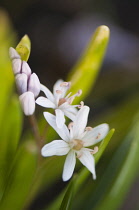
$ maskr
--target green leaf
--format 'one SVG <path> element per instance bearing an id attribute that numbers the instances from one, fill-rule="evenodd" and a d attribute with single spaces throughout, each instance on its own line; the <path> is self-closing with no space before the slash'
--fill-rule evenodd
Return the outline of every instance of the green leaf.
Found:
<path id="1" fill-rule="evenodd" d="M 0 128 L 1 132 L 0 146 L 1 150 L 0 155 L 0 170 L 1 174 L 0 183 L 0 197 L 1 197 L 4 187 L 5 189 L 6 179 L 10 169 L 9 164 L 9 162 L 12 162 L 12 160 L 15 154 L 18 144 L 20 137 L 20 136 L 22 129 L 22 114 L 18 99 L 15 95 L 9 102 L 9 103 L 6 108 L 6 111 L 3 119 L 3 123 Z"/>
<path id="2" fill-rule="evenodd" d="M 109 29 L 107 26 L 101 25 L 103 26 L 98 27 L 90 41 L 85 51 L 73 69 L 70 73 L 67 80 L 71 81 L 72 85 L 70 92 L 76 92 L 80 89 L 82 89 L 83 93 L 82 94 L 79 98 L 76 98 L 76 102 L 80 100 L 85 98 L 90 92 L 96 80 L 96 78 L 99 72 L 99 70 L 101 66 L 103 58 L 104 57 L 108 42 L 109 38 L 109 33 L 110 35 Z"/>
<path id="3" fill-rule="evenodd" d="M 0 10 L 0 87 L 1 85 L 0 92 L 0 102 L 1 100 L 0 107 L 0 127 L 2 123 L 3 125 L 3 119 L 6 111 L 8 111 L 5 108 L 6 106 L 9 102 L 9 98 L 12 92 L 13 83 L 14 79 L 13 74 L 11 68 L 11 64 L 8 53 L 9 47 L 13 44 L 15 36 L 11 27 L 10 20 L 9 22 L 8 16 L 4 11 Z"/>
<path id="4" fill-rule="evenodd" d="M 21 40 L 18 45 L 17 44 L 16 50 L 19 54 L 20 55 L 22 60 L 28 61 L 29 55 L 30 55 L 31 47 L 31 43 L 29 38 L 26 34 Z"/>
<path id="5" fill-rule="evenodd" d="M 74 186 L 74 177 L 69 184 L 68 187 L 68 188 L 65 194 L 62 202 L 60 208 L 60 210 L 70 210 L 72 205 L 73 196 Z"/>
<path id="6" fill-rule="evenodd" d="M 18 151 L 16 156 L 12 165 L 12 168 L 9 176 L 7 180 L 7 184 L 4 193 L 0 204 L 0 208 L 1 210 L 10 209 L 15 209 L 17 210 L 24 209 L 25 202 L 29 193 L 32 183 L 33 177 L 34 179 L 34 174 L 36 170 L 37 156 L 37 149 L 35 143 L 33 142 L 28 141 L 23 144 Z M 11 164 L 11 162 L 10 161 L 9 164 L 9 168 Z"/>
<path id="7" fill-rule="evenodd" d="M 139 161 L 138 155 L 139 153 L 139 123 L 138 118 L 139 120 L 139 114 L 137 117 L 137 121 L 135 122 L 134 123 L 132 128 L 130 132 L 114 156 L 109 166 L 104 175 L 105 181 L 103 178 L 103 180 L 108 186 L 106 187 L 109 187 L 107 193 L 104 192 L 104 197 L 101 201 L 97 206 L 96 210 L 104 209 L 118 209 L 126 195 L 138 171 Z M 113 163 L 115 167 L 115 173 L 112 173 Z M 109 179 L 109 184 L 111 180 L 111 185 L 109 186 L 107 181 L 105 180 Z M 107 178 L 106 178 L 106 174 L 108 175 Z"/>

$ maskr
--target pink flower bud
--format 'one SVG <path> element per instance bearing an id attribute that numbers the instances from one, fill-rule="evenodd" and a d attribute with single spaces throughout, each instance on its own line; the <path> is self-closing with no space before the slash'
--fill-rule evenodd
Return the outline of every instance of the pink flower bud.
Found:
<path id="1" fill-rule="evenodd" d="M 20 73 L 21 69 L 21 59 L 14 59 L 12 62 L 12 69 L 14 74 L 16 74 Z"/>
<path id="2" fill-rule="evenodd" d="M 28 79 L 26 74 L 23 73 L 21 74 L 16 75 L 16 79 L 15 77 L 16 81 L 16 83 L 19 93 L 22 94 L 25 92 L 27 92 L 27 79 Z"/>
<path id="3" fill-rule="evenodd" d="M 28 116 L 33 114 L 35 110 L 35 101 L 34 94 L 31 92 L 26 92 L 24 93 L 19 97 L 22 108 L 24 112 L 24 114 Z"/>
<path id="4" fill-rule="evenodd" d="M 24 73 L 28 76 L 32 75 L 31 74 L 31 70 L 27 62 L 26 61 L 22 61 L 22 73 Z"/>
<path id="5" fill-rule="evenodd" d="M 35 99 L 39 94 L 40 90 L 40 82 L 38 76 L 34 73 L 32 74 L 31 75 L 29 79 L 28 86 L 28 91 L 31 91 L 34 95 Z"/>
<path id="6" fill-rule="evenodd" d="M 9 50 L 9 55 L 11 60 L 16 59 L 20 59 L 20 56 L 14 48 L 10 47 Z"/>

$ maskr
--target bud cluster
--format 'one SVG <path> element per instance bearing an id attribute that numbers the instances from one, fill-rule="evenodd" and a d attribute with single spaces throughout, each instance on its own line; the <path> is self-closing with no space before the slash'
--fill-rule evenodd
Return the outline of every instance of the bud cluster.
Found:
<path id="1" fill-rule="evenodd" d="M 10 47 L 9 52 L 10 57 L 12 61 L 12 69 L 15 76 L 16 83 L 18 91 L 20 96 L 19 97 L 21 104 L 22 107 L 25 114 L 26 115 L 31 115 L 34 113 L 35 109 L 35 98 L 39 95 L 40 91 L 40 82 L 38 76 L 34 73 L 32 73 L 30 68 L 27 62 L 26 61 L 22 61 L 20 56 L 14 48 Z"/>

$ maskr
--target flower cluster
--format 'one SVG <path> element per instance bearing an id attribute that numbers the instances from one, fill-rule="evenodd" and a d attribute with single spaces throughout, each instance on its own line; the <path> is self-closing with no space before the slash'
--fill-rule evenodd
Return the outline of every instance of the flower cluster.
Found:
<path id="1" fill-rule="evenodd" d="M 84 103 L 81 101 L 80 105 L 72 105 L 74 98 L 80 96 L 83 90 L 77 90 L 79 91 L 75 94 L 73 96 L 71 92 L 67 93 L 70 87 L 70 82 L 65 82 L 62 80 L 58 80 L 55 84 L 53 89 L 53 93 L 46 87 L 40 83 L 38 78 L 36 74 L 32 74 L 30 68 L 26 62 L 21 60 L 19 55 L 14 48 L 10 48 L 10 58 L 11 58 L 17 86 L 20 93 L 20 98 L 21 104 L 26 115 L 30 115 L 34 112 L 35 108 L 35 98 L 39 95 L 40 90 L 44 93 L 46 97 L 41 96 L 36 99 L 36 103 L 41 106 L 47 108 L 51 108 L 55 110 L 55 115 L 48 112 L 44 112 L 44 116 L 46 120 L 53 128 L 57 132 L 60 137 L 60 139 L 55 140 L 43 146 L 41 152 L 42 156 L 46 157 L 55 155 L 58 156 L 67 155 L 64 166 L 62 178 L 64 182 L 70 179 L 73 173 L 75 167 L 76 161 L 76 157 L 92 174 L 94 179 L 96 179 L 95 166 L 95 161 L 93 155 L 98 151 L 98 147 L 96 145 L 93 149 L 87 148 L 96 144 L 105 138 L 109 130 L 109 126 L 105 123 L 98 126 L 94 128 L 90 127 L 86 127 L 90 108 L 88 106 L 84 106 Z M 66 123 L 65 116 L 72 120 L 67 127 Z"/>
<path id="2" fill-rule="evenodd" d="M 30 68 L 27 62 L 26 61 L 22 61 L 20 56 L 14 48 L 10 47 L 9 52 L 10 57 L 12 61 L 12 67 L 16 82 L 17 88 L 19 92 L 20 96 L 19 98 L 25 115 L 31 115 L 34 113 L 35 109 L 35 98 L 39 95 L 40 91 L 40 82 L 37 75 L 34 73 L 32 73 Z"/>

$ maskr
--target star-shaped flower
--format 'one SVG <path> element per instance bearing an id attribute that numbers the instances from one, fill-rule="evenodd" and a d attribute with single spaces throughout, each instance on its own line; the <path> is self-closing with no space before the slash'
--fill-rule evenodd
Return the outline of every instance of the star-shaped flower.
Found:
<path id="1" fill-rule="evenodd" d="M 60 140 L 55 140 L 50 143 L 46 144 L 41 150 L 42 156 L 46 157 L 56 155 L 58 156 L 67 155 L 64 166 L 62 178 L 64 182 L 70 179 L 73 173 L 75 166 L 76 161 L 76 157 L 80 160 L 82 164 L 88 168 L 88 169 L 92 174 L 94 179 L 96 178 L 95 167 L 95 163 L 94 159 L 93 154 L 97 152 L 98 148 L 99 147 L 95 147 L 94 149 L 85 148 L 94 145 L 103 139 L 107 135 L 109 128 L 110 127 L 106 124 L 102 124 L 94 128 L 88 127 L 86 127 L 88 118 L 89 111 L 89 107 L 85 106 L 78 111 L 78 112 L 74 120 L 74 122 L 67 127 L 64 123 L 62 129 L 58 128 L 58 127 L 56 123 L 56 117 L 48 112 L 44 112 L 44 116 L 48 122 L 56 131 L 62 139 Z"/>
<path id="2" fill-rule="evenodd" d="M 52 108 L 55 109 L 56 121 L 57 126 L 61 129 L 65 122 L 65 118 L 64 115 L 66 116 L 73 121 L 74 120 L 77 113 L 77 109 L 75 107 L 79 106 L 77 105 L 71 105 L 71 104 L 76 96 L 80 96 L 82 92 L 80 89 L 75 95 L 70 96 L 71 94 L 70 92 L 67 96 L 66 93 L 69 88 L 70 88 L 70 84 L 69 82 L 65 82 L 62 80 L 58 80 L 55 84 L 53 88 L 53 93 L 46 87 L 43 85 L 41 85 L 41 89 L 44 93 L 46 96 L 47 97 L 42 97 L 42 96 L 37 98 L 36 103 L 41 106 L 48 108 Z M 46 117 L 47 119 L 47 116 Z"/>

